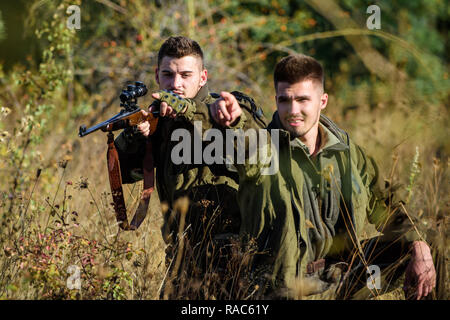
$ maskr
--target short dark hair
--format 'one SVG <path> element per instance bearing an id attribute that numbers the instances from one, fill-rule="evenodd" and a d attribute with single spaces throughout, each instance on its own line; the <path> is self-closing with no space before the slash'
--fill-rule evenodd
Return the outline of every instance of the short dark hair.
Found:
<path id="1" fill-rule="evenodd" d="M 170 36 L 162 45 L 158 53 L 158 67 L 159 67 L 164 57 L 167 56 L 175 58 L 180 58 L 191 55 L 195 56 L 200 58 L 202 63 L 202 68 L 204 68 L 203 57 L 203 53 L 199 44 L 195 41 L 186 37 L 182 36 Z"/>
<path id="2" fill-rule="evenodd" d="M 285 82 L 292 84 L 302 81 L 309 80 L 318 81 L 324 88 L 324 71 L 322 66 L 317 60 L 312 57 L 306 55 L 300 54 L 296 54 L 287 56 L 277 63 L 274 73 L 274 80 L 275 90 L 277 90 L 277 84 L 280 82 Z"/>

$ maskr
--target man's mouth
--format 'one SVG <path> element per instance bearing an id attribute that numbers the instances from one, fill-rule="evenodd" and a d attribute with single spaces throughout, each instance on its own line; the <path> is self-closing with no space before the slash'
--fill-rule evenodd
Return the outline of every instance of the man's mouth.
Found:
<path id="1" fill-rule="evenodd" d="M 298 118 L 288 118 L 287 121 L 289 125 L 293 126 L 297 126 L 302 125 L 300 124 L 304 122 L 304 119 Z"/>
<path id="2" fill-rule="evenodd" d="M 176 90 L 173 90 L 171 91 L 181 96 L 182 97 L 184 97 L 184 92 Z"/>

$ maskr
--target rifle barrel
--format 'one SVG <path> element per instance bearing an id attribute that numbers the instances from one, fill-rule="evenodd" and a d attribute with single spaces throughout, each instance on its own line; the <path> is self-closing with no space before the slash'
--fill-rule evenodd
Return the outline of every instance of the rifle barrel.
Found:
<path id="1" fill-rule="evenodd" d="M 109 124 L 113 124 L 121 120 L 125 120 L 126 119 L 132 115 L 138 112 L 142 109 L 137 109 L 129 112 L 122 110 L 122 111 L 111 118 L 105 121 L 88 128 L 87 129 L 85 125 L 81 125 L 79 128 L 79 137 L 83 137 L 87 135 L 100 129 L 104 131 Z M 155 116 L 159 116 L 159 111 L 154 111 L 151 113 Z"/>

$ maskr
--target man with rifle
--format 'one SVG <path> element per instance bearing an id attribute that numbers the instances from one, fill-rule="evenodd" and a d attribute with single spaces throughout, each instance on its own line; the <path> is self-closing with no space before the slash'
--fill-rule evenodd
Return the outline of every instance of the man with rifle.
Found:
<path id="1" fill-rule="evenodd" d="M 143 178 L 143 160 L 145 156 L 146 140 L 151 139 L 151 152 L 156 170 L 156 182 L 160 201 L 167 204 L 168 210 L 164 214 L 164 223 L 162 229 L 163 239 L 167 244 L 166 259 L 172 279 L 167 281 L 161 296 L 165 298 L 187 297 L 194 298 L 205 298 L 205 292 L 192 292 L 194 279 L 201 281 L 206 269 L 215 272 L 223 270 L 228 256 L 223 251 L 224 243 L 228 243 L 229 238 L 239 233 L 240 223 L 240 212 L 237 202 L 238 177 L 237 173 L 229 171 L 224 164 L 178 164 L 174 164 L 171 158 L 173 148 L 177 145 L 178 141 L 172 141 L 172 133 L 178 129 L 187 129 L 193 137 L 193 121 L 210 122 L 209 105 L 219 97 L 208 92 L 207 81 L 207 71 L 204 66 L 203 53 L 198 43 L 185 37 L 170 37 L 162 45 L 158 54 L 158 62 L 155 75 L 160 91 L 151 95 L 160 102 L 158 123 L 154 134 L 148 121 L 137 126 L 138 130 L 126 129 L 114 140 L 118 152 L 123 183 L 133 183 Z M 265 127 L 263 116 L 251 99 L 238 92 L 233 93 L 239 98 L 244 113 L 233 123 L 227 123 L 230 127 L 241 128 L 244 118 L 256 118 L 256 121 L 248 122 L 251 126 Z M 149 112 L 155 112 L 156 107 L 151 104 Z M 188 204 L 182 205 L 187 196 Z M 140 111 L 146 116 L 146 111 Z"/>

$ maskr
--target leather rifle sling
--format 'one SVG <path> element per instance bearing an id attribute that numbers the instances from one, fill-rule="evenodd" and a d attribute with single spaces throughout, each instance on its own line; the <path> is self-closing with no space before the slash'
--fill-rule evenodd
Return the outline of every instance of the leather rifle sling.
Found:
<path id="1" fill-rule="evenodd" d="M 149 137 L 146 142 L 146 146 L 145 155 L 143 161 L 144 180 L 143 189 L 139 205 L 131 222 L 131 227 L 133 230 L 138 228 L 145 218 L 147 213 L 151 195 L 154 189 L 154 168 L 151 139 Z"/>
<path id="2" fill-rule="evenodd" d="M 107 158 L 108 171 L 114 207 L 116 214 L 117 223 L 118 222 L 121 229 L 126 230 L 130 229 L 127 218 L 125 202 L 123 196 L 122 181 L 118 154 L 114 144 L 114 135 L 112 132 L 108 132 L 108 138 L 107 145 L 108 143 Z"/>
<path id="3" fill-rule="evenodd" d="M 146 143 L 146 149 L 143 162 L 144 176 L 144 185 L 139 205 L 133 218 L 130 226 L 128 222 L 125 203 L 123 194 L 122 181 L 118 154 L 114 144 L 114 136 L 112 132 L 108 132 L 108 141 L 107 160 L 109 177 L 115 212 L 117 221 L 121 229 L 126 230 L 134 230 L 138 228 L 146 216 L 151 194 L 154 189 L 154 170 L 152 150 L 151 140 L 149 138 Z"/>

